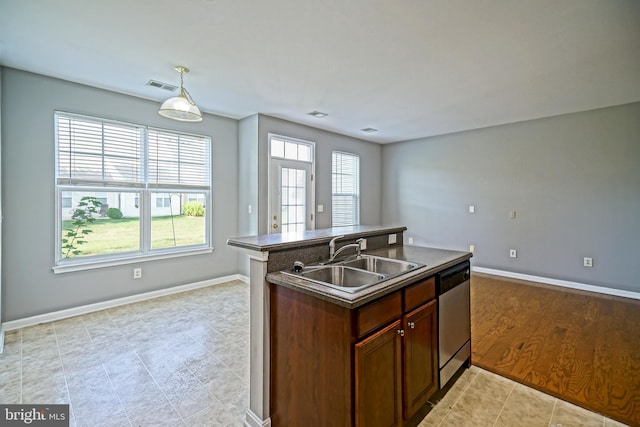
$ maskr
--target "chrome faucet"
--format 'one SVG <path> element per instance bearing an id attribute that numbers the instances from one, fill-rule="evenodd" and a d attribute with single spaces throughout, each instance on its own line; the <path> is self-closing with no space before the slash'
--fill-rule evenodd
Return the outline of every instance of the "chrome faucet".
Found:
<path id="1" fill-rule="evenodd" d="M 339 248 L 336 252 L 335 247 L 335 243 L 338 239 L 346 237 L 344 236 L 337 236 L 330 241 L 329 245 L 330 251 L 329 258 L 328 262 L 332 262 L 336 258 L 338 254 L 349 248 L 356 248 L 357 256 L 360 257 L 361 253 L 363 238 L 356 239 L 356 243 L 352 244 L 348 244 Z"/>
<path id="2" fill-rule="evenodd" d="M 335 244 L 337 240 L 346 237 L 343 235 L 335 237 L 329 242 L 330 253 L 329 254 L 330 259 L 333 259 L 335 256 Z"/>

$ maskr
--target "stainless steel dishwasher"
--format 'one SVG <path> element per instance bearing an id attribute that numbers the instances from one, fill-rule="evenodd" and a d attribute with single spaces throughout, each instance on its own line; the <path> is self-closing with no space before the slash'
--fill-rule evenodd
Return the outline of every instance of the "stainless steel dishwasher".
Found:
<path id="1" fill-rule="evenodd" d="M 438 282 L 439 305 L 438 309 L 439 317 L 439 372 L 440 388 L 443 389 L 459 368 L 470 359 L 470 263 L 467 261 L 438 273 Z"/>

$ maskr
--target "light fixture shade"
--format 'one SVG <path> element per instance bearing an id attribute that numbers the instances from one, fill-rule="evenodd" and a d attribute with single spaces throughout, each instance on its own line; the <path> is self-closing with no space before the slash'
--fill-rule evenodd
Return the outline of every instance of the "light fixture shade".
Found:
<path id="1" fill-rule="evenodd" d="M 158 113 L 161 115 L 168 118 L 180 121 L 191 122 L 198 122 L 203 120 L 200 110 L 195 104 L 191 104 L 187 98 L 181 94 L 178 96 L 170 98 L 163 102 Z"/>
<path id="2" fill-rule="evenodd" d="M 191 97 L 188 91 L 184 88 L 183 79 L 183 75 L 189 72 L 189 69 L 183 66 L 178 66 L 173 69 L 180 73 L 180 93 L 178 96 L 167 99 L 160 107 L 159 114 L 165 117 L 175 120 L 187 122 L 199 122 L 203 120 L 201 113 L 199 109 Z"/>

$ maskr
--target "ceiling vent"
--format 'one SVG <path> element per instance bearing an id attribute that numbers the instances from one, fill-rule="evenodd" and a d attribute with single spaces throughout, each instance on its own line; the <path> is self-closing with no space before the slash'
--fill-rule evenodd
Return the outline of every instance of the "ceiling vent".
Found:
<path id="1" fill-rule="evenodd" d="M 327 116 L 328 114 L 323 112 L 317 111 L 313 111 L 306 114 L 311 115 L 317 118 L 323 118 Z"/>
<path id="2" fill-rule="evenodd" d="M 147 85 L 165 90 L 167 91 L 174 92 L 178 89 L 178 87 L 170 84 L 160 82 L 153 80 L 148 80 Z"/>

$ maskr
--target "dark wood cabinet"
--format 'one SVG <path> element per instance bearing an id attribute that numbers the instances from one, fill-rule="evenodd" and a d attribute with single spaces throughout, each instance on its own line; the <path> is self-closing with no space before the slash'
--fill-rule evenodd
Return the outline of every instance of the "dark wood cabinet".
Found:
<path id="1" fill-rule="evenodd" d="M 438 363 L 437 356 L 437 308 L 436 301 L 434 300 L 403 316 L 403 328 L 405 332 L 403 352 L 404 380 L 403 390 L 404 394 L 404 416 L 406 420 L 418 411 L 438 389 L 437 374 Z"/>
<path id="2" fill-rule="evenodd" d="M 271 397 L 270 407 L 272 427 L 308 426 L 352 426 L 353 400 L 352 396 L 353 380 L 351 348 L 354 344 L 351 310 L 324 300 L 280 286 L 273 286 L 271 293 L 270 340 L 270 379 Z"/>
<path id="3" fill-rule="evenodd" d="M 356 427 L 393 427 L 402 425 L 402 368 L 401 345 L 401 323 L 399 319 L 380 331 L 359 342 L 355 346 L 355 395 L 356 409 L 355 413 Z"/>
<path id="4" fill-rule="evenodd" d="M 274 427 L 291 426 L 318 427 L 322 426 L 369 427 L 416 426 L 416 414 L 437 389 L 437 303 L 435 297 L 435 281 L 432 276 L 353 310 L 332 303 L 328 301 L 281 286 L 272 286 L 270 305 L 271 422 Z"/>

